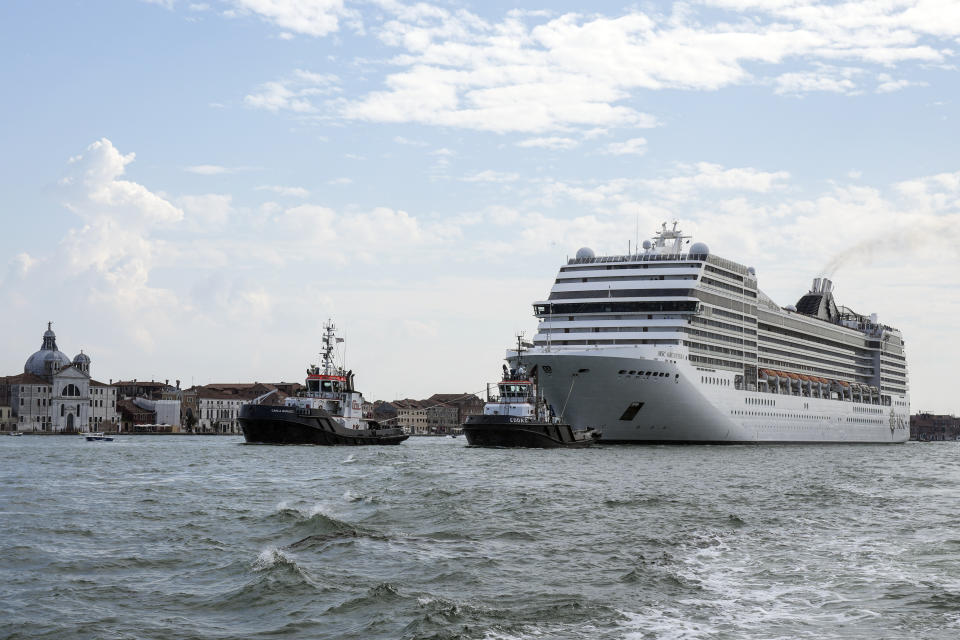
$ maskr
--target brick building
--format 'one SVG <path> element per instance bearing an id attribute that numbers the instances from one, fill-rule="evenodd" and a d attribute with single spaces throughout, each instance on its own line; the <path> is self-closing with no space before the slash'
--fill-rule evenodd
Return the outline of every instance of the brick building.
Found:
<path id="1" fill-rule="evenodd" d="M 932 441 L 953 440 L 960 439 L 960 419 L 952 415 L 939 415 L 926 412 L 921 412 L 910 417 L 910 440 Z"/>

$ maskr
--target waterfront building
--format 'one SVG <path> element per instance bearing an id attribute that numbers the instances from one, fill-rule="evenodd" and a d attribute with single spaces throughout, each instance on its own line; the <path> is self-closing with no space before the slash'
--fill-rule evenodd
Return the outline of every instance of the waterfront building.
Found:
<path id="1" fill-rule="evenodd" d="M 934 414 L 922 411 L 910 417 L 910 440 L 931 441 L 956 440 L 960 439 L 960 418 L 951 415 Z"/>
<path id="2" fill-rule="evenodd" d="M 436 394 L 425 400 L 408 399 L 396 400 L 391 402 L 377 401 L 373 406 L 372 417 L 382 423 L 395 424 L 403 428 L 405 432 L 414 435 L 427 435 L 459 433 L 460 427 L 467 416 L 483 412 L 483 401 L 474 394 L 464 393 L 462 394 Z"/>
<path id="3" fill-rule="evenodd" d="M 15 424 L 10 406 L 0 405 L 0 431 L 12 431 Z"/>
<path id="4" fill-rule="evenodd" d="M 430 397 L 429 401 L 439 404 L 456 408 L 456 415 L 448 417 L 449 431 L 459 433 L 460 427 L 470 415 L 478 415 L 483 413 L 484 401 L 476 395 L 472 393 L 462 393 L 460 394 L 435 394 Z"/>
<path id="5" fill-rule="evenodd" d="M 152 411 L 138 405 L 131 398 L 123 398 L 117 401 L 117 407 L 120 414 L 120 419 L 121 425 L 120 430 L 124 432 L 133 432 L 140 431 L 139 426 L 151 424 L 155 424 L 156 420 L 156 414 Z"/>
<path id="6" fill-rule="evenodd" d="M 154 381 L 140 381 L 135 379 L 126 381 L 119 381 L 114 384 L 119 389 L 120 397 L 127 398 L 144 398 L 150 400 L 159 400 L 164 398 L 166 394 L 174 393 L 178 390 L 171 386 L 168 379 L 164 382 Z"/>
<path id="7" fill-rule="evenodd" d="M 58 349 L 51 322 L 44 333 L 41 348 L 27 359 L 22 374 L 0 378 L 0 402 L 10 407 L 16 430 L 31 432 L 71 432 L 108 429 L 117 423 L 116 400 L 116 389 L 92 379 L 90 374 L 91 358 L 81 351 L 73 360 Z"/>
<path id="8" fill-rule="evenodd" d="M 215 383 L 193 388 L 187 391 L 192 397 L 189 402 L 189 409 L 196 407 L 196 424 L 195 431 L 211 433 L 230 434 L 238 434 L 242 432 L 237 419 L 242 406 L 258 399 L 261 404 L 282 405 L 287 395 L 274 384 L 254 382 L 255 383 Z"/>

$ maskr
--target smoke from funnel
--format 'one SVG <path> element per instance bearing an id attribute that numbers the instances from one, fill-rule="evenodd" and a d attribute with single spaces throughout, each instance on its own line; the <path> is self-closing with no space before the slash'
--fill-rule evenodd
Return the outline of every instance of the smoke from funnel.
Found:
<path id="1" fill-rule="evenodd" d="M 914 253 L 922 249 L 928 249 L 939 243 L 948 243 L 948 250 L 955 251 L 956 243 L 960 241 L 960 216 L 954 215 L 948 217 L 922 221 L 907 227 L 903 227 L 861 242 L 845 249 L 830 259 L 820 272 L 823 277 L 832 278 L 837 270 L 851 263 L 870 264 L 875 258 L 884 254 L 901 253 Z"/>

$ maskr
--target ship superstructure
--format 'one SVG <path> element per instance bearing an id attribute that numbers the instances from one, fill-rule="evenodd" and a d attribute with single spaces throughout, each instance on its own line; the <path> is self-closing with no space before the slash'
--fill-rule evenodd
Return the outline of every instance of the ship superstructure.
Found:
<path id="1" fill-rule="evenodd" d="M 262 405 L 261 401 L 271 394 L 267 394 L 242 407 L 238 420 L 248 443 L 275 444 L 362 445 L 397 444 L 408 438 L 399 427 L 382 425 L 362 416 L 363 396 L 354 388 L 354 373 L 335 363 L 336 345 L 344 340 L 336 336 L 336 327 L 329 320 L 324 326 L 322 362 L 320 366 L 311 365 L 306 370 L 305 390 L 299 395 L 286 398 L 283 406 Z"/>
<path id="2" fill-rule="evenodd" d="M 522 336 L 518 336 L 517 349 L 514 353 L 515 367 L 504 366 L 502 379 L 496 386 L 498 394 L 491 394 L 489 384 L 482 414 L 468 416 L 462 427 L 468 443 L 475 446 L 552 448 L 563 447 L 583 447 L 591 445 L 599 434 L 592 429 L 575 429 L 555 414 L 546 403 L 538 390 L 536 365 L 529 371 L 522 359 L 526 349 Z"/>
<path id="3" fill-rule="evenodd" d="M 831 280 L 817 277 L 795 306 L 780 307 L 759 289 L 754 268 L 711 254 L 707 244 L 691 241 L 681 231 L 664 223 L 653 239 L 632 255 L 596 256 L 586 247 L 561 267 L 548 299 L 533 304 L 539 326 L 532 347 L 522 355 L 528 366 L 538 366 L 541 390 L 552 408 L 564 407 L 565 419 L 577 427 L 597 427 L 606 441 L 728 442 L 903 442 L 909 435 L 909 393 L 905 347 L 900 331 L 836 303 Z"/>

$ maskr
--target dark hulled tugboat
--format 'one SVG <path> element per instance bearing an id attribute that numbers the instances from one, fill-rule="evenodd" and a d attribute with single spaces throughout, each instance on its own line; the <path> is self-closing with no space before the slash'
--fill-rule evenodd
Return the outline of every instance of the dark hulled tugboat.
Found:
<path id="1" fill-rule="evenodd" d="M 299 395 L 287 398 L 283 406 L 262 405 L 256 402 L 242 406 L 238 420 L 247 443 L 270 444 L 367 445 L 397 444 L 408 438 L 401 428 L 381 426 L 378 422 L 362 417 L 363 396 L 354 387 L 353 373 L 335 365 L 334 360 L 335 344 L 344 340 L 335 337 L 335 327 L 331 321 L 324 325 L 324 349 L 321 367 L 313 365 L 307 369 L 306 390 Z"/>
<path id="2" fill-rule="evenodd" d="M 462 426 L 468 445 L 490 447 L 518 447 L 539 448 L 584 447 L 593 444 L 600 436 L 594 429 L 575 429 L 554 416 L 552 410 L 540 396 L 536 382 L 536 367 L 529 375 L 522 363 L 522 340 L 518 340 L 518 357 L 516 369 L 509 369 L 504 364 L 502 380 L 497 384 L 499 395 L 491 395 L 488 385 L 487 399 L 482 414 L 469 416 Z"/>

